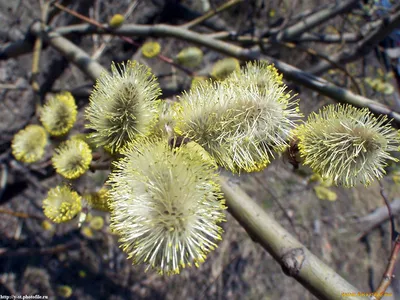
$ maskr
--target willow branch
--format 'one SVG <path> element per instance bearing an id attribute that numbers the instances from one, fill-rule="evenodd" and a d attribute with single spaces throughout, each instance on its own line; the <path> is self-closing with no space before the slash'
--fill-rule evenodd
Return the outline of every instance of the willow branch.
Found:
<path id="1" fill-rule="evenodd" d="M 212 17 L 221 12 L 241 2 L 243 2 L 243 0 L 232 0 L 223 4 L 219 7 L 213 10 L 211 10 L 207 13 L 193 20 L 182 25 L 180 26 L 187 29 L 188 29 L 197 25 Z"/>
<path id="2" fill-rule="evenodd" d="M 394 246 L 392 250 L 390 258 L 383 276 L 381 281 L 378 287 L 374 293 L 377 300 L 381 299 L 384 296 L 385 292 L 389 286 L 394 275 L 393 273 L 400 250 L 400 237 L 398 234 L 397 237 L 395 241 L 394 242 Z"/>
<path id="3" fill-rule="evenodd" d="M 28 248 L 10 249 L 0 248 L 0 258 L 12 257 L 29 256 L 54 255 L 53 254 L 65 252 L 73 248 L 78 248 L 82 246 L 83 244 L 84 243 L 76 240 L 63 244 L 59 244 L 51 247 L 45 248 Z"/>
<path id="4" fill-rule="evenodd" d="M 214 50 L 239 59 L 246 60 L 265 59 L 275 64 L 279 71 L 283 73 L 286 78 L 307 87 L 341 103 L 347 103 L 359 107 L 365 107 L 370 109 L 372 113 L 386 115 L 400 125 L 400 114 L 392 110 L 388 107 L 378 102 L 362 96 L 355 94 L 348 90 L 337 86 L 320 77 L 315 76 L 279 60 L 261 54 L 259 47 L 247 49 L 222 41 L 211 38 L 205 35 L 181 28 L 169 25 L 139 25 L 129 24 L 121 27 L 112 32 L 108 32 L 92 25 L 83 24 L 57 28 L 52 34 L 50 31 L 44 32 L 47 36 L 51 34 L 57 36 L 64 44 L 68 43 L 72 44 L 71 47 L 78 48 L 77 52 L 83 51 L 65 39 L 60 37 L 57 33 L 61 35 L 72 33 L 89 34 L 97 33 L 102 34 L 113 34 L 127 36 L 143 36 L 172 37 L 191 42 L 198 45 L 207 47 Z M 101 66 L 93 60 L 86 54 L 86 56 L 91 62 L 91 64 Z M 59 50 L 68 53 L 74 53 L 69 49 L 61 49 Z M 86 69 L 86 64 L 81 64 L 84 69 Z M 35 34 L 41 33 L 36 31 Z"/>
<path id="5" fill-rule="evenodd" d="M 326 8 L 320 10 L 310 15 L 305 18 L 301 19 L 296 23 L 290 26 L 283 30 L 279 30 L 278 32 L 272 32 L 266 34 L 270 36 L 276 34 L 276 40 L 281 41 L 289 41 L 298 37 L 302 34 L 315 27 L 333 18 L 338 15 L 348 11 L 354 7 L 359 1 L 357 0 L 351 0 L 347 1 L 340 1 L 335 4 L 333 4 Z"/>
<path id="6" fill-rule="evenodd" d="M 333 43 L 355 43 L 361 40 L 362 36 L 361 34 L 355 33 L 332 34 L 325 34 L 307 33 L 303 33 L 302 35 L 297 38 L 293 39 L 296 43 L 309 42 L 328 43 L 326 44 Z"/>
<path id="7" fill-rule="evenodd" d="M 267 251 L 268 251 L 281 266 L 286 275 L 291 276 L 300 283 L 312 293 L 320 299 L 343 299 L 343 293 L 357 295 L 344 298 L 349 299 L 369 299 L 365 297 L 358 296 L 359 291 L 314 255 L 303 245 L 298 241 L 268 214 L 257 204 L 239 187 L 230 182 L 228 178 L 221 176 L 222 187 L 229 211 L 235 218 L 247 231 L 249 235 Z"/>
<path id="8" fill-rule="evenodd" d="M 374 22 L 375 29 L 374 29 L 364 38 L 349 50 L 347 49 L 337 54 L 332 56 L 332 60 L 340 64 L 346 64 L 366 55 L 373 50 L 375 46 L 396 28 L 400 25 L 400 10 L 391 15 L 376 22 Z M 321 74 L 326 71 L 334 66 L 322 60 L 320 63 L 309 69 L 309 72 L 315 74 Z"/>
<path id="9" fill-rule="evenodd" d="M 34 219 L 42 221 L 47 219 L 43 216 L 30 214 L 22 212 L 18 212 L 1 208 L 0 209 L 0 214 L 5 214 L 20 218 L 29 219 Z"/>
<path id="10" fill-rule="evenodd" d="M 342 103 L 347 103 L 357 107 L 367 107 L 372 113 L 386 115 L 398 125 L 400 125 L 400 114 L 394 111 L 387 106 L 363 96 L 355 94 L 348 90 L 337 86 L 320 77 L 318 77 L 276 59 L 265 56 L 263 57 L 276 65 L 275 66 L 285 75 L 286 79 L 291 80 L 299 84 L 303 85 L 328 97 Z"/>
<path id="11" fill-rule="evenodd" d="M 367 215 L 357 220 L 357 227 L 360 232 L 357 238 L 358 241 L 362 240 L 366 236 L 373 230 L 389 219 L 388 210 L 386 205 L 379 208 Z M 390 203 L 390 208 L 393 215 L 399 215 L 400 211 L 400 199 L 396 199 Z"/>
<path id="12" fill-rule="evenodd" d="M 40 35 L 43 40 L 50 45 L 68 59 L 72 63 L 74 64 L 86 74 L 90 78 L 95 81 L 105 69 L 97 62 L 90 57 L 87 53 L 70 41 L 57 33 L 46 28 L 45 30 L 41 30 L 41 25 L 38 23 L 34 23 L 31 28 L 33 34 Z"/>
<path id="13" fill-rule="evenodd" d="M 302 35 L 293 39 L 292 41 L 298 43 L 311 42 L 315 42 L 328 44 L 343 43 L 356 43 L 362 39 L 362 35 L 359 33 L 328 34 L 307 33 L 303 33 Z M 222 32 L 211 33 L 207 35 L 212 38 L 227 41 L 232 41 L 237 42 L 243 44 L 247 44 L 256 45 L 261 43 L 265 44 L 271 41 L 269 38 L 259 38 L 254 36 L 246 35 L 239 35 L 235 32 L 222 31 Z"/>

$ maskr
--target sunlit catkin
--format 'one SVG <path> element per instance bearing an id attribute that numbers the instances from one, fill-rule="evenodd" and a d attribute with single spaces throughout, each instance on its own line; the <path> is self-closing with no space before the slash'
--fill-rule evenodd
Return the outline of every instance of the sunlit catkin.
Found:
<path id="1" fill-rule="evenodd" d="M 310 166 L 316 173 L 321 175 L 323 179 L 331 179 L 336 184 L 351 187 L 359 183 L 366 185 L 370 184 L 373 180 L 381 178 L 385 173 L 384 168 L 387 164 L 387 160 L 398 161 L 388 153 L 399 150 L 399 136 L 396 130 L 391 127 L 385 116 L 376 117 L 367 109 L 358 109 L 349 105 L 329 105 L 316 113 L 312 113 L 308 118 L 307 122 L 296 129 L 295 134 L 299 140 L 299 147 L 301 155 L 304 159 L 303 163 Z"/>
<path id="2" fill-rule="evenodd" d="M 111 228 L 120 238 L 121 247 L 135 263 L 145 263 L 150 268 L 155 268 L 162 274 L 179 274 L 180 269 L 193 264 L 197 266 L 204 261 L 208 252 L 214 249 L 221 238 L 222 229 L 218 224 L 225 219 L 223 212 L 225 208 L 219 186 L 215 163 L 197 148 L 184 144 L 176 148 L 171 147 L 166 140 L 161 139 L 156 141 L 144 140 L 131 145 L 125 153 L 126 157 L 117 163 L 109 181 L 112 187 L 109 193 L 111 210 Z"/>
<path id="3" fill-rule="evenodd" d="M 67 179 L 75 179 L 79 177 L 85 173 L 89 168 L 90 164 L 92 160 L 92 152 L 88 144 L 81 140 L 76 139 L 64 142 L 56 149 L 52 159 L 53 165 L 57 172 Z"/>
<path id="4" fill-rule="evenodd" d="M 58 186 L 55 188 L 50 189 L 47 196 L 43 201 L 43 209 L 45 216 L 54 222 L 59 223 L 66 222 L 74 218 L 81 210 L 81 198 L 78 193 L 72 190 L 66 186 Z"/>
<path id="5" fill-rule="evenodd" d="M 184 93 L 180 100 L 180 104 L 176 106 L 177 114 L 177 120 L 175 130 L 179 133 L 198 143 L 222 166 L 233 172 L 244 172 L 260 171 L 268 165 L 276 152 L 280 152 L 286 147 L 296 120 L 300 116 L 297 105 L 297 101 L 292 101 L 292 97 L 283 84 L 280 77 L 271 76 L 268 90 L 260 89 L 257 84 L 251 84 L 247 78 L 248 72 L 237 73 L 237 77 L 242 77 L 244 85 L 236 78 L 214 83 L 208 82 L 199 83 L 187 93 Z"/>
<path id="6" fill-rule="evenodd" d="M 111 69 L 112 73 L 103 73 L 98 79 L 90 98 L 90 104 L 86 111 L 86 117 L 88 120 L 87 128 L 94 130 L 91 137 L 97 146 L 104 146 L 112 152 L 118 151 L 127 143 L 133 140 L 140 135 L 147 135 L 150 131 L 157 119 L 157 103 L 156 99 L 160 95 L 161 91 L 155 77 L 151 72 L 149 68 L 136 62 L 129 62 L 117 65 L 112 63 Z"/>
<path id="7" fill-rule="evenodd" d="M 45 129 L 53 136 L 62 136 L 68 133 L 73 126 L 76 120 L 77 112 L 77 107 L 75 103 L 75 99 L 70 92 L 62 92 L 50 98 L 47 102 L 42 108 L 40 112 L 40 119 Z"/>
<path id="8" fill-rule="evenodd" d="M 45 130 L 42 126 L 36 125 L 29 125 L 18 132 L 14 137 L 11 144 L 12 153 L 16 159 L 22 162 L 28 163 L 32 163 L 37 161 L 41 159 L 44 154 L 44 150 L 47 143 L 47 135 Z"/>

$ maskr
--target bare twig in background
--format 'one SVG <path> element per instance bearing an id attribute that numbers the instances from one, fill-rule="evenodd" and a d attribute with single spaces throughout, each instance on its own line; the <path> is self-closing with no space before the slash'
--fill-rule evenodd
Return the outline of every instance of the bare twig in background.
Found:
<path id="1" fill-rule="evenodd" d="M 1 208 L 0 209 L 0 214 L 6 214 L 11 215 L 15 217 L 27 219 L 35 219 L 40 220 L 42 221 L 46 219 L 44 216 L 34 215 L 21 212 L 16 212 L 14 211 Z"/>
<path id="2" fill-rule="evenodd" d="M 303 33 L 301 36 L 296 38 L 293 42 L 299 43 L 310 42 L 314 42 L 330 44 L 339 43 L 347 43 L 349 44 L 358 42 L 362 38 L 361 34 L 354 33 L 334 34 L 325 34 Z M 238 42 L 244 44 L 256 45 L 261 43 L 265 44 L 271 42 L 271 39 L 267 38 L 259 38 L 254 36 L 244 35 L 240 36 L 235 32 L 223 32 L 211 33 L 206 36 L 221 40 L 231 41 Z"/>
<path id="3" fill-rule="evenodd" d="M 298 239 L 300 240 L 300 236 L 293 221 L 293 219 L 288 213 L 287 209 L 284 207 L 283 206 L 278 198 L 275 194 L 275 192 L 267 188 L 261 180 L 256 176 L 254 178 L 263 189 L 272 195 L 273 201 L 277 204 L 279 208 L 283 213 L 291 226 L 291 227 L 297 238 Z"/>
<path id="4" fill-rule="evenodd" d="M 348 77 L 349 77 L 355 89 L 358 94 L 362 95 L 362 92 L 359 86 L 359 85 L 353 76 L 349 73 L 345 67 L 343 67 L 332 60 L 327 55 L 320 53 L 319 53 L 313 49 L 309 48 L 305 48 L 301 46 L 296 45 L 295 43 L 283 42 L 278 44 L 288 48 L 302 51 L 314 56 L 318 57 L 324 60 L 333 65 L 342 72 Z"/>
<path id="5" fill-rule="evenodd" d="M 8 171 L 7 165 L 3 163 L 0 163 L 0 202 L 1 204 L 1 200 L 4 193 L 7 185 Z"/>
<path id="6" fill-rule="evenodd" d="M 241 2 L 243 2 L 243 0 L 230 0 L 219 7 L 215 9 L 211 10 L 207 13 L 193 20 L 182 25 L 180 26 L 187 29 L 189 29 L 197 25 L 210 18 L 223 11 L 228 9 L 233 6 Z"/>
<path id="7" fill-rule="evenodd" d="M 357 226 L 362 232 L 357 236 L 357 240 L 361 240 L 373 230 L 389 219 L 388 210 L 386 205 L 377 209 L 371 213 L 357 220 L 358 225 Z M 391 209 L 392 215 L 396 215 L 400 214 L 400 199 L 396 199 L 389 204 Z"/>
<path id="8" fill-rule="evenodd" d="M 342 1 L 332 4 L 325 8 L 317 11 L 311 14 L 305 18 L 301 18 L 297 23 L 293 24 L 282 30 L 269 32 L 263 36 L 269 36 L 276 35 L 275 39 L 278 41 L 289 41 L 300 36 L 301 34 L 318 25 L 327 21 L 344 12 L 348 11 L 356 5 L 360 1 L 356 0 L 350 0 L 346 1 Z"/>
<path id="9" fill-rule="evenodd" d="M 82 15 L 78 13 L 59 4 L 55 5 L 55 6 L 64 11 L 84 21 L 97 27 L 97 28 L 105 30 L 105 32 L 109 33 L 115 30 L 111 29 L 108 25 L 104 25 L 88 17 Z M 186 68 L 176 63 L 171 59 L 161 54 L 158 54 L 157 57 L 161 60 L 181 70 L 187 74 L 188 75 L 192 77 L 195 75 L 193 72 Z M 119 37 L 120 38 L 126 42 L 135 46 L 139 47 L 141 46 L 132 39 L 132 38 L 122 35 L 118 35 Z"/>
<path id="10" fill-rule="evenodd" d="M 75 248 L 81 247 L 83 243 L 75 240 L 64 244 L 62 244 L 47 248 L 26 248 L 12 249 L 8 249 L 0 248 L 0 258 L 7 257 L 33 256 L 51 255 L 54 254 L 58 253 L 62 253 L 70 249 Z"/>
<path id="11" fill-rule="evenodd" d="M 104 52 L 107 48 L 108 43 L 112 40 L 112 36 L 107 36 L 103 42 L 94 52 L 91 57 L 93 58 L 91 59 L 97 60 Z M 140 1 L 133 1 L 124 13 L 123 15 L 125 19 L 127 19 L 135 9 L 138 5 L 138 2 Z"/>
<path id="12" fill-rule="evenodd" d="M 40 86 L 38 82 L 37 83 L 37 78 L 39 74 L 39 68 L 40 56 L 43 42 L 41 37 L 40 35 L 36 37 L 36 39 L 34 45 L 32 63 L 31 85 L 36 94 L 40 92 Z M 41 21 L 42 31 L 46 25 L 48 16 L 48 13 L 50 2 L 41 0 L 40 2 L 41 10 Z M 39 101 L 37 104 L 40 105 Z"/>
<path id="13" fill-rule="evenodd" d="M 71 62 L 76 65 L 90 78 L 95 81 L 105 69 L 101 65 L 91 58 L 87 53 L 67 39 L 63 37 L 56 33 L 49 30 L 42 31 L 40 23 L 36 23 L 32 25 L 32 31 L 42 36 L 43 40 L 50 44 L 53 48 L 57 50 Z"/>
<path id="14" fill-rule="evenodd" d="M 383 182 L 379 181 L 380 189 L 380 193 L 385 203 L 388 213 L 390 223 L 391 231 L 391 239 L 393 243 L 397 237 L 398 233 L 396 232 L 394 216 L 392 212 L 391 206 L 388 199 L 382 183 Z"/>
<path id="15" fill-rule="evenodd" d="M 374 23 L 375 29 L 366 36 L 353 47 L 349 49 L 344 50 L 337 54 L 333 55 L 331 59 L 339 64 L 345 64 L 355 60 L 366 55 L 385 37 L 392 31 L 400 25 L 400 11 L 397 11 L 386 18 L 379 20 Z M 318 75 L 332 68 L 332 65 L 322 61 L 322 62 L 310 68 L 308 72 Z"/>
<path id="16" fill-rule="evenodd" d="M 355 94 L 348 90 L 337 86 L 320 77 L 315 76 L 299 69 L 280 60 L 261 54 L 259 47 L 255 47 L 247 49 L 218 40 L 209 37 L 189 30 L 168 25 L 137 25 L 129 24 L 117 29 L 111 33 L 126 36 L 147 36 L 172 37 L 188 41 L 198 45 L 205 46 L 218 52 L 244 60 L 266 59 L 275 65 L 284 75 L 288 79 L 305 86 L 339 102 L 346 103 L 359 107 L 365 107 L 371 110 L 373 113 L 386 115 L 400 125 L 400 114 L 392 110 L 388 107 L 378 102 L 359 95 Z M 55 31 L 63 35 L 69 33 L 91 34 L 96 32 L 101 34 L 106 32 L 90 25 L 83 24 L 57 28 Z"/>
<path id="17" fill-rule="evenodd" d="M 375 299 L 379 300 L 380 299 L 384 296 L 385 292 L 389 286 L 393 277 L 394 270 L 398 255 L 400 251 L 400 235 L 397 235 L 397 236 L 394 242 L 394 246 L 388 263 L 382 279 L 378 287 L 375 291 L 374 293 Z"/>

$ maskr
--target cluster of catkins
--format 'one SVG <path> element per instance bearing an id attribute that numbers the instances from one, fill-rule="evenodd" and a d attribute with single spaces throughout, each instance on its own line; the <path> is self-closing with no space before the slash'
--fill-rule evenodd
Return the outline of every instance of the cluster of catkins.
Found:
<path id="1" fill-rule="evenodd" d="M 222 229 L 219 224 L 224 220 L 225 203 L 219 186 L 218 166 L 236 173 L 260 171 L 288 147 L 290 140 L 296 140 L 303 164 L 308 165 L 323 178 L 332 180 L 336 184 L 350 187 L 358 183 L 368 184 L 384 175 L 387 160 L 395 160 L 388 152 L 398 151 L 399 135 L 384 117 L 375 117 L 366 109 L 358 109 L 348 105 L 330 105 L 311 115 L 307 121 L 297 126 L 301 116 L 297 102 L 288 90 L 276 68 L 263 61 L 247 63 L 241 70 L 235 60 L 233 69 L 220 80 L 200 80 L 174 102 L 159 99 L 161 92 L 157 81 L 149 68 L 136 62 L 129 62 L 111 66 L 111 73 L 105 73 L 97 80 L 86 111 L 87 127 L 91 132 L 88 138 L 96 147 L 103 147 L 116 158 L 108 182 L 107 200 L 98 200 L 92 205 L 107 206 L 111 214 L 111 228 L 118 236 L 122 248 L 135 263 L 144 263 L 164 274 L 177 274 L 182 268 L 203 262 L 208 252 L 214 249 L 221 238 Z M 42 109 L 41 121 L 46 130 L 36 124 L 30 126 L 16 135 L 13 142 L 13 152 L 16 158 L 26 162 L 34 162 L 42 156 L 46 142 L 46 131 L 51 134 L 64 134 L 71 128 L 76 117 L 76 106 L 69 104 L 72 96 L 67 92 L 56 97 Z M 81 139 L 75 138 L 62 143 L 53 156 L 54 167 L 60 174 L 69 179 L 80 177 L 89 167 L 92 158 L 90 146 Z M 64 222 L 74 217 L 81 208 L 79 194 L 64 186 L 52 189 L 43 203 L 45 214 L 55 222 Z"/>

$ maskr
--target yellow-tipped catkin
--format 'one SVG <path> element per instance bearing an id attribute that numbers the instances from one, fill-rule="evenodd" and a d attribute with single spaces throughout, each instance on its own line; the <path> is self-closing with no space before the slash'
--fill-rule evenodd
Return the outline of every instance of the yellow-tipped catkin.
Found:
<path id="1" fill-rule="evenodd" d="M 66 285 L 59 285 L 61 286 L 57 286 L 57 292 L 58 296 L 65 298 L 70 298 L 73 292 L 72 288 L 70 286 Z"/>
<path id="2" fill-rule="evenodd" d="M 56 149 L 52 159 L 53 165 L 57 172 L 67 179 L 75 179 L 79 177 L 85 173 L 89 168 L 90 164 L 92 160 L 92 152 L 88 144 L 81 140 L 69 140 L 64 142 Z"/>
<path id="3" fill-rule="evenodd" d="M 160 53 L 161 49 L 161 45 L 157 42 L 147 42 L 142 45 L 141 49 L 143 56 L 148 57 L 146 58 L 151 58 L 155 57 Z"/>
<path id="4" fill-rule="evenodd" d="M 74 218 L 81 210 L 81 198 L 76 191 L 72 191 L 68 186 L 58 186 L 58 187 L 50 189 L 47 196 L 43 201 L 43 209 L 45 216 L 54 222 L 59 223 L 66 222 Z"/>
<path id="5" fill-rule="evenodd" d="M 77 107 L 75 103 L 75 100 L 71 93 L 67 92 L 63 92 L 55 95 L 54 97 L 50 98 L 41 110 L 40 115 L 40 119 L 45 129 L 53 136 L 62 136 L 68 133 L 73 126 L 76 120 L 77 112 Z"/>
<path id="6" fill-rule="evenodd" d="M 202 61 L 203 57 L 203 53 L 201 49 L 197 47 L 189 47 L 180 51 L 176 57 L 176 61 L 180 64 L 187 67 L 196 67 L 200 65 Z"/>
<path id="7" fill-rule="evenodd" d="M 330 105 L 323 108 L 317 113 L 312 113 L 308 118 L 307 122 L 297 128 L 294 133 L 299 140 L 298 144 L 301 155 L 304 159 L 303 163 L 309 166 L 325 180 L 331 179 L 336 185 L 342 185 L 350 188 L 358 183 L 369 185 L 373 180 L 382 178 L 385 173 L 384 169 L 387 165 L 387 160 L 398 161 L 389 152 L 399 151 L 400 138 L 398 132 L 389 123 L 386 117 L 376 117 L 367 109 L 358 109 L 349 105 Z"/>
<path id="8" fill-rule="evenodd" d="M 244 88 L 247 88 L 256 85 L 257 89 L 263 94 L 267 93 L 272 89 L 276 88 L 277 84 L 279 86 L 283 85 L 283 75 L 278 72 L 274 65 L 270 64 L 266 61 L 256 61 L 252 62 L 247 62 L 244 68 L 240 69 L 237 69 L 229 75 L 230 82 L 241 86 Z"/>
<path id="9" fill-rule="evenodd" d="M 104 226 L 104 219 L 100 216 L 95 216 L 90 220 L 89 225 L 89 227 L 94 230 L 101 230 Z"/>
<path id="10" fill-rule="evenodd" d="M 286 91 L 286 87 L 279 76 L 272 76 L 267 83 L 268 89 L 260 89 L 256 81 L 250 84 L 251 80 L 247 79 L 250 73 L 245 67 L 240 73 L 221 82 L 213 82 L 207 81 L 199 83 L 187 93 L 183 94 L 179 102 L 174 108 L 176 112 L 176 125 L 174 129 L 177 133 L 201 145 L 217 162 L 221 166 L 233 172 L 250 172 L 259 171 L 266 167 L 277 152 L 282 152 L 288 145 L 295 122 L 300 116 L 297 101 L 292 101 L 293 96 Z M 265 66 L 255 65 L 261 74 Z"/>
<path id="11" fill-rule="evenodd" d="M 84 196 L 90 206 L 95 209 L 108 212 L 110 211 L 109 198 L 108 194 L 109 190 L 107 188 L 103 187 L 98 192 L 86 194 Z"/>
<path id="12" fill-rule="evenodd" d="M 107 147 L 112 153 L 120 151 L 127 143 L 142 135 L 147 135 L 151 133 L 151 129 L 157 121 L 158 105 L 157 99 L 161 92 L 159 85 L 151 71 L 148 67 L 135 62 L 129 62 L 117 65 L 112 64 L 111 68 L 112 74 L 104 73 L 97 79 L 95 87 L 90 96 L 90 104 L 86 111 L 86 117 L 89 121 L 86 127 L 95 131 L 90 135 L 95 145 Z"/>
<path id="13" fill-rule="evenodd" d="M 11 144 L 12 152 L 15 158 L 21 162 L 30 163 L 36 162 L 42 158 L 44 154 L 44 150 L 47 143 L 47 136 L 46 132 L 42 126 L 36 125 L 29 125 L 24 129 L 19 131 L 14 137 Z"/>
<path id="14" fill-rule="evenodd" d="M 222 229 L 218 224 L 225 220 L 224 211 L 226 209 L 219 186 L 217 170 L 215 163 L 205 155 L 204 150 L 199 146 L 184 144 L 172 149 L 167 140 L 161 139 L 149 140 L 144 138 L 126 148 L 125 157 L 117 163 L 109 181 L 112 187 L 110 191 L 111 205 L 111 229 L 120 237 L 119 241 L 123 250 L 134 263 L 146 263 L 148 268 L 155 268 L 162 274 L 178 274 L 182 268 L 193 264 L 197 266 L 205 260 L 207 254 L 217 247 L 217 243 L 221 238 Z"/>
<path id="15" fill-rule="evenodd" d="M 109 22 L 109 25 L 110 27 L 115 29 L 121 27 L 125 20 L 125 17 L 123 15 L 119 14 L 114 14 L 116 15 L 113 15 Z"/>
<path id="16" fill-rule="evenodd" d="M 240 70 L 240 66 L 239 61 L 235 58 L 225 58 L 216 62 L 213 66 L 211 73 L 212 78 L 216 80 L 223 80 L 225 79 L 232 73 Z"/>

